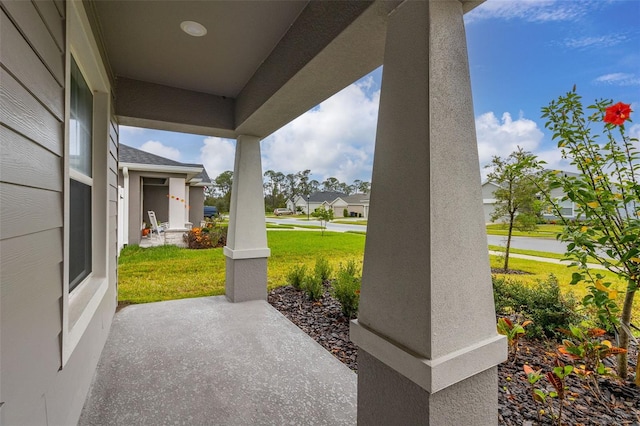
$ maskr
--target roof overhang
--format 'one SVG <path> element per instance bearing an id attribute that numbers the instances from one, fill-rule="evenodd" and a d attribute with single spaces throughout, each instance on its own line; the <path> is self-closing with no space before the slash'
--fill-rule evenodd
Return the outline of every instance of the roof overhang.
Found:
<path id="1" fill-rule="evenodd" d="M 127 168 L 129 172 L 132 171 L 148 172 L 174 174 L 184 174 L 186 181 L 190 181 L 203 171 L 203 167 L 193 167 L 177 166 L 161 165 L 145 164 L 133 163 L 119 162 L 119 169 L 121 170 Z"/>
<path id="2" fill-rule="evenodd" d="M 265 137 L 363 76 L 382 65 L 388 15 L 403 2 L 398 0 L 327 1 L 289 0 L 254 1 L 225 0 L 217 1 L 170 0 L 160 1 L 84 0 L 85 7 L 115 87 L 115 111 L 121 124 L 236 139 L 241 134 Z M 200 22 L 208 31 L 204 37 L 190 37 L 179 28 L 182 21 Z M 478 0 L 461 0 L 463 11 L 467 12 L 483 2 Z"/>

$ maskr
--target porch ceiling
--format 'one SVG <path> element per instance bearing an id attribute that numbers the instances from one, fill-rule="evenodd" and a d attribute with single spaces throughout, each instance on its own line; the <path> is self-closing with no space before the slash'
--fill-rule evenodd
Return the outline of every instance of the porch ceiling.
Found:
<path id="1" fill-rule="evenodd" d="M 94 25 L 94 31 L 102 40 L 103 52 L 116 83 L 116 112 L 122 124 L 226 137 L 248 134 L 264 137 L 382 64 L 387 15 L 402 1 L 311 2 L 306 0 L 290 1 L 194 1 L 187 0 L 108 1 L 85 0 L 86 9 Z M 191 37 L 180 29 L 180 23 L 186 20 L 197 21 L 208 29 L 204 37 Z M 465 11 L 480 2 L 463 0 Z"/>

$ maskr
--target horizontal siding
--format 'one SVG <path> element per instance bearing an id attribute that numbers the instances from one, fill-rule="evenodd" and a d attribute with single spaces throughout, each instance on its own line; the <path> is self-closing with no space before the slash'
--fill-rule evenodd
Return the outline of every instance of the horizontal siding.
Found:
<path id="1" fill-rule="evenodd" d="M 62 19 L 64 19 L 66 15 L 65 5 L 64 0 L 53 0 L 54 5 L 55 5 L 58 12 Z"/>
<path id="2" fill-rule="evenodd" d="M 114 173 L 117 177 L 118 166 L 117 159 L 115 158 L 110 154 L 108 154 L 108 165 L 109 171 L 110 173 Z"/>
<path id="3" fill-rule="evenodd" d="M 0 0 L 0 4 L 10 17 L 27 37 L 28 42 L 57 80 L 59 84 L 64 85 L 64 57 L 63 53 L 52 37 L 50 31 L 33 4 L 29 1 L 22 1 Z"/>
<path id="4" fill-rule="evenodd" d="M 61 408 L 52 404 L 50 395 L 60 391 L 56 385 L 61 364 L 62 293 L 63 285 L 63 191 L 64 113 L 64 56 L 65 34 L 64 3 L 0 0 L 0 83 L 0 258 L 0 362 L 2 366 L 0 377 L 1 400 L 5 402 L 0 417 L 1 424 L 53 424 L 50 420 L 51 413 L 66 409 L 67 403 Z"/>
<path id="5" fill-rule="evenodd" d="M 0 126 L 0 181 L 10 183 L 33 187 L 37 187 L 53 191 L 63 191 L 63 163 L 61 158 L 31 141 L 5 127 Z"/>
<path id="6" fill-rule="evenodd" d="M 38 57 L 30 48 L 28 44 L 4 12 L 0 11 L 0 39 L 2 39 L 2 65 L 14 75 L 19 77 L 23 85 L 61 121 L 63 120 L 64 100 L 64 91 Z"/>
<path id="7" fill-rule="evenodd" d="M 61 52 L 64 50 L 64 40 L 65 42 L 64 33 L 65 30 L 64 25 L 64 21 L 60 14 L 53 0 L 35 0 L 34 4 L 37 9 L 55 42 Z"/>
<path id="8" fill-rule="evenodd" d="M 118 130 L 117 125 L 115 122 L 111 121 L 110 123 L 109 132 L 109 138 L 112 143 L 116 145 L 110 147 L 110 151 L 117 156 L 117 145 L 119 138 Z"/>
<path id="9" fill-rule="evenodd" d="M 0 183 L 0 239 L 12 238 L 17 236 L 30 234 L 62 226 L 63 198 L 60 192 L 51 191 L 5 183 Z"/>
<path id="10" fill-rule="evenodd" d="M 39 410 L 43 391 L 42 384 L 53 382 L 60 366 L 60 312 L 62 289 L 60 282 L 62 278 L 62 234 L 60 228 L 47 231 L 2 241 L 0 243 L 1 260 L 0 277 L 2 297 L 1 301 L 2 344 L 0 348 L 3 367 L 0 374 L 0 381 L 3 385 L 2 397 L 7 407 L 11 409 L 13 422 L 6 424 L 45 424 Z"/>
<path id="11" fill-rule="evenodd" d="M 17 81 L 4 70 L 0 68 L 0 80 L 2 84 L 0 88 L 0 119 L 2 123 L 29 138 L 36 141 L 55 154 L 62 155 L 63 149 L 63 123 L 54 116 Z"/>

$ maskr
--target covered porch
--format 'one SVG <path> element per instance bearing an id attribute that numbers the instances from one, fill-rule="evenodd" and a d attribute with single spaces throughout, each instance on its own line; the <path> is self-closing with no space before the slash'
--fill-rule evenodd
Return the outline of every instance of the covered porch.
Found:
<path id="1" fill-rule="evenodd" d="M 497 424 L 497 365 L 506 358 L 506 338 L 497 334 L 486 243 L 463 14 L 481 2 L 462 0 L 314 2 L 89 2 L 105 40 L 106 54 L 115 74 L 115 112 L 121 124 L 201 134 L 237 140 L 226 256 L 226 297 L 126 308 L 117 314 L 82 421 L 93 425 L 120 415 L 125 424 L 131 415 L 144 412 L 141 422 L 228 423 L 363 424 Z M 264 216 L 261 155 L 261 140 L 347 85 L 384 63 L 359 316 L 351 325 L 351 338 L 359 347 L 356 414 L 355 376 L 266 305 L 268 248 Z M 204 29 L 189 24 L 195 38 L 177 32 L 178 24 L 201 18 Z M 399 223 L 397 210 L 421 212 Z M 243 35 L 225 45 L 224 30 Z M 400 189 L 412 182 L 413 195 L 409 200 Z M 133 326 L 147 316 L 149 331 Z M 148 49 L 160 40 L 166 40 L 165 50 Z"/>
<path id="2" fill-rule="evenodd" d="M 272 307 L 265 301 L 231 303 L 223 296 L 127 306 L 117 313 L 78 425 L 138 424 L 151 425 L 186 424 L 259 425 L 269 424 L 280 425 L 351 425 L 356 423 L 356 374 L 349 369 Z"/>

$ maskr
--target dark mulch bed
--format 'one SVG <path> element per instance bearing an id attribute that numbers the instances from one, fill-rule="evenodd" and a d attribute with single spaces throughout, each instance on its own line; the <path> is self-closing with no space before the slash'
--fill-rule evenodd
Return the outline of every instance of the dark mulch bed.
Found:
<path id="1" fill-rule="evenodd" d="M 531 273 L 525 271 L 510 269 L 506 270 L 502 268 L 491 268 L 491 273 L 494 274 L 499 274 L 520 275 L 531 275 Z"/>
<path id="2" fill-rule="evenodd" d="M 326 292 L 323 298 L 317 302 L 312 302 L 307 299 L 304 293 L 289 286 L 273 289 L 268 296 L 269 303 L 351 369 L 357 372 L 357 348 L 349 340 L 349 320 L 342 315 L 339 303 Z M 640 390 L 630 382 L 622 382 L 614 380 L 600 380 L 599 384 L 603 397 L 599 399 L 595 398 L 584 384 L 571 375 L 567 380 L 571 400 L 565 402 L 563 409 L 563 425 L 575 426 L 588 425 L 631 425 L 640 426 Z M 525 339 L 521 341 L 519 353 L 515 363 L 508 361 L 498 366 L 499 376 L 499 424 L 507 426 L 538 424 L 538 412 L 542 407 L 534 403 L 523 370 L 525 362 L 535 369 L 542 368 L 547 372 L 553 367 L 556 354 L 556 343 Z M 551 421 L 548 408 L 544 407 L 545 413 L 540 424 L 547 425 L 556 424 Z M 636 351 L 632 349 L 629 355 L 631 372 L 635 369 Z M 546 379 L 542 379 L 538 384 L 547 385 Z M 558 402 L 554 400 L 554 410 L 557 410 Z"/>

